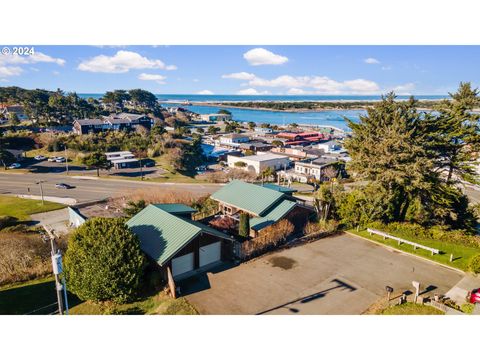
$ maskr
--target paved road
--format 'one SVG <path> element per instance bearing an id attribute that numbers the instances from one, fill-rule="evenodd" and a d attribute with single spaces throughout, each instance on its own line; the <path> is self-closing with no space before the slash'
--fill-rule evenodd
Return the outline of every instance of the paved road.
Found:
<path id="1" fill-rule="evenodd" d="M 40 195 L 40 187 L 34 183 L 40 180 L 47 181 L 43 184 L 44 196 L 66 197 L 73 198 L 80 202 L 99 200 L 113 196 L 117 196 L 139 188 L 161 188 L 166 191 L 177 190 L 186 191 L 195 194 L 202 195 L 212 193 L 220 188 L 221 184 L 194 184 L 162 183 L 146 182 L 126 180 L 115 180 L 75 178 L 64 175 L 54 174 L 46 174 L 14 173 L 0 173 L 0 194 L 9 194 Z M 69 190 L 60 189 L 55 189 L 55 183 L 64 182 L 77 187 Z"/>
<path id="2" fill-rule="evenodd" d="M 461 273 L 383 247 L 347 234 L 325 238 L 318 241 L 269 255 L 224 271 L 211 272 L 197 278 L 201 282 L 191 280 L 179 284 L 187 298 L 202 314 L 361 314 L 380 298 L 385 296 L 385 285 L 392 286 L 396 293 L 413 289 L 411 284 L 413 280 L 420 282 L 422 287 L 430 296 L 435 293 L 444 294 L 462 278 Z"/>

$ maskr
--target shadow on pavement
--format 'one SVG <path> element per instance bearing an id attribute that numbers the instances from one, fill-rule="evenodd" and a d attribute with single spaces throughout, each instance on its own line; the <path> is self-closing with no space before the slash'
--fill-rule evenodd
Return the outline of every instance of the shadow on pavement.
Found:
<path id="1" fill-rule="evenodd" d="M 348 290 L 352 292 L 357 290 L 357 288 L 341 280 L 337 279 L 334 279 L 330 282 L 338 284 L 337 285 L 321 291 L 301 298 L 296 299 L 286 303 L 269 309 L 258 313 L 255 315 L 262 315 L 281 308 L 285 308 L 294 313 L 300 312 L 300 310 L 289 306 L 298 303 L 303 304 L 307 303 L 324 298 L 331 291 L 338 289 L 344 290 Z"/>
<path id="2" fill-rule="evenodd" d="M 195 275 L 179 281 L 176 284 L 180 291 L 179 296 L 185 296 L 205 290 L 210 289 L 210 283 L 208 277 L 208 273 L 216 273 L 223 272 L 236 266 L 238 266 L 231 262 L 222 262 Z"/>

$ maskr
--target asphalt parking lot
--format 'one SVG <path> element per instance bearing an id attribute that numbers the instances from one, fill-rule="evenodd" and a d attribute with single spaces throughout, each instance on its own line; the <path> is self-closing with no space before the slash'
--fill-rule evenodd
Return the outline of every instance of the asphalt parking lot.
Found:
<path id="1" fill-rule="evenodd" d="M 427 295 L 444 294 L 462 278 L 462 273 L 397 252 L 347 234 L 342 234 L 271 254 L 226 270 L 222 269 L 202 275 L 179 284 L 188 301 L 202 314 L 361 314 L 380 298 L 385 296 L 385 286 L 391 286 L 397 291 L 413 291 L 411 281 L 419 281 L 423 292 Z"/>

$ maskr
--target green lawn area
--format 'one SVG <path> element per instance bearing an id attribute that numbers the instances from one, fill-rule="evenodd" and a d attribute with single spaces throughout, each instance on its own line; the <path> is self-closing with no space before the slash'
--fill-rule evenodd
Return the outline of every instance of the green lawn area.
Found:
<path id="1" fill-rule="evenodd" d="M 12 216 L 22 221 L 29 220 L 31 214 L 61 209 L 65 207 L 65 205 L 57 203 L 45 201 L 43 206 L 41 200 L 24 199 L 11 196 L 0 195 L 0 216 Z"/>
<path id="2" fill-rule="evenodd" d="M 5 286 L 0 288 L 0 314 L 17 315 L 26 314 L 40 308 L 47 306 L 34 314 L 47 314 L 51 313 L 57 309 L 56 305 L 51 305 L 57 301 L 53 277 L 49 277 L 43 279 L 35 280 L 17 284 Z"/>
<path id="3" fill-rule="evenodd" d="M 69 293 L 68 298 L 70 309 L 70 315 L 90 315 L 113 314 L 148 314 L 171 315 L 194 315 L 199 313 L 183 298 L 174 299 L 162 292 L 143 297 L 137 301 L 131 303 L 119 305 L 98 304 L 91 302 L 83 302 L 74 295 Z M 34 314 L 41 315 L 50 314 L 57 309 L 57 305 L 51 305 L 57 301 L 53 277 L 46 278 L 0 287 L 0 315 L 17 315 L 26 314 L 36 309 L 41 309 Z"/>
<path id="4" fill-rule="evenodd" d="M 381 315 L 445 315 L 442 311 L 430 306 L 411 303 L 403 303 L 405 304 L 392 306 L 384 310 L 379 313 Z"/>
<path id="5" fill-rule="evenodd" d="M 434 255 L 427 251 L 422 249 L 414 250 L 412 245 L 404 244 L 398 245 L 398 242 L 387 238 L 384 240 L 381 236 L 368 234 L 366 230 L 357 231 L 355 230 L 349 230 L 349 232 L 391 247 L 397 249 L 417 255 L 447 265 L 466 271 L 467 271 L 469 262 L 472 257 L 480 253 L 480 249 L 476 248 L 473 248 L 451 243 L 432 240 L 421 240 L 414 238 L 407 238 L 394 233 L 389 234 L 430 247 L 435 248 L 440 250 L 440 254 Z M 453 262 L 450 262 L 450 255 L 453 254 Z"/>

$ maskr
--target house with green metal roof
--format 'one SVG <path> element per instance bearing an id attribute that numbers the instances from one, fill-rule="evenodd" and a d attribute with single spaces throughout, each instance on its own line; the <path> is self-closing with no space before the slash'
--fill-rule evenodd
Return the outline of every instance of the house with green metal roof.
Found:
<path id="1" fill-rule="evenodd" d="M 234 240 L 229 236 L 202 223 L 194 221 L 188 217 L 196 210 L 181 204 L 151 204 L 127 221 L 127 226 L 138 236 L 141 248 L 148 257 L 159 265 L 164 272 L 166 278 L 169 270 L 175 280 L 187 277 L 205 269 L 224 260 L 229 260 L 233 257 Z"/>
<path id="2" fill-rule="evenodd" d="M 222 216 L 227 216 L 239 221 L 239 217 L 240 213 L 247 213 L 250 217 L 250 236 L 257 236 L 260 231 L 272 225 L 285 218 L 292 222 L 292 223 L 298 231 L 304 225 L 313 214 L 313 210 L 295 201 L 289 188 L 285 188 L 280 186 L 269 186 L 252 184 L 237 180 L 234 180 L 210 196 L 219 203 L 219 210 Z"/>

